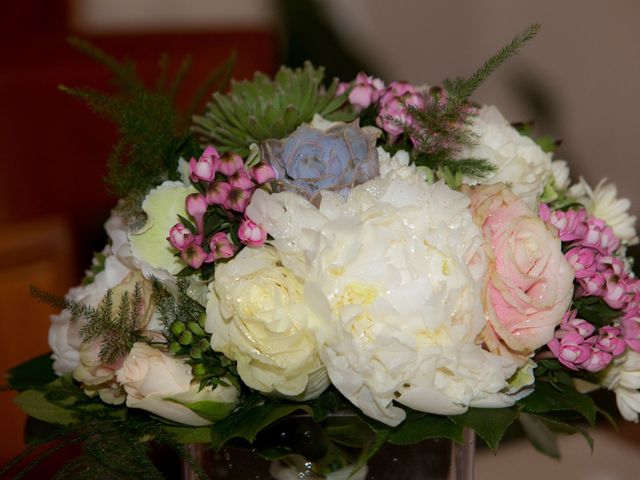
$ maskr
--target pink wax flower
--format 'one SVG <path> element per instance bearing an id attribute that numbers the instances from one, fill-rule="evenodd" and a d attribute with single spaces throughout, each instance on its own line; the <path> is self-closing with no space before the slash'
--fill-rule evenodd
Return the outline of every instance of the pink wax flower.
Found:
<path id="1" fill-rule="evenodd" d="M 198 269 L 204 263 L 208 256 L 204 249 L 199 245 L 194 243 L 189 246 L 182 251 L 180 255 L 183 261 L 193 268 Z"/>
<path id="2" fill-rule="evenodd" d="M 243 243 L 251 247 L 257 247 L 261 246 L 265 243 L 267 236 L 266 231 L 259 225 L 248 218 L 245 218 L 240 225 L 238 231 L 238 237 Z"/>
<path id="3" fill-rule="evenodd" d="M 591 356 L 585 361 L 581 363 L 580 367 L 585 370 L 595 373 L 604 369 L 611 363 L 613 357 L 610 353 L 602 351 L 598 349 L 593 349 Z"/>
<path id="4" fill-rule="evenodd" d="M 216 261 L 220 259 L 227 259 L 233 257 L 238 248 L 229 240 L 228 235 L 223 232 L 218 232 L 212 236 L 209 242 L 211 252 L 207 260 Z"/>
<path id="5" fill-rule="evenodd" d="M 600 350 L 612 354 L 615 358 L 624 352 L 626 346 L 621 329 L 613 326 L 604 326 L 599 329 L 598 339 L 595 346 Z"/>
<path id="6" fill-rule="evenodd" d="M 376 120 L 376 124 L 392 136 L 397 136 L 401 134 L 408 128 L 412 126 L 414 122 L 413 116 L 409 112 L 408 107 L 421 108 L 425 107 L 425 102 L 424 98 L 416 89 L 413 85 L 405 82 L 393 82 L 385 89 L 380 98 L 380 110 Z"/>
<path id="7" fill-rule="evenodd" d="M 560 240 L 556 236 L 555 229 L 542 220 L 524 202 L 502 183 L 488 186 L 463 187 L 462 191 L 470 198 L 472 214 L 476 223 L 481 227 L 487 247 L 490 267 L 486 279 L 484 306 L 486 315 L 495 332 L 510 349 L 518 353 L 529 354 L 550 341 L 554 336 L 554 330 L 561 322 L 572 301 L 574 272 L 562 253 Z"/>
<path id="8" fill-rule="evenodd" d="M 596 260 L 598 253 L 595 249 L 587 247 L 578 247 L 580 246 L 572 248 L 566 252 L 565 257 L 569 263 L 575 270 L 576 279 L 585 278 L 589 278 L 595 274 L 596 270 Z"/>
<path id="9" fill-rule="evenodd" d="M 585 342 L 585 338 L 577 333 L 568 333 L 560 338 L 554 337 L 547 345 L 551 351 L 561 363 L 570 369 L 575 371 L 579 370 L 579 366 L 590 360 L 593 353 L 591 342 Z"/>
<path id="10" fill-rule="evenodd" d="M 228 177 L 228 181 L 232 188 L 239 188 L 245 190 L 253 190 L 255 186 L 249 175 L 246 170 L 243 168 L 238 170 Z"/>
<path id="11" fill-rule="evenodd" d="M 582 319 L 577 318 L 577 310 L 573 310 L 566 313 L 565 314 L 561 323 L 560 329 L 556 331 L 556 337 L 562 336 L 563 332 L 576 332 L 586 339 L 595 333 L 595 326 L 592 324 Z"/>
<path id="12" fill-rule="evenodd" d="M 220 164 L 219 171 L 227 177 L 233 175 L 237 171 L 244 168 L 244 163 L 242 159 L 239 155 L 230 152 L 223 155 L 220 159 Z"/>
<path id="13" fill-rule="evenodd" d="M 194 182 L 202 181 L 207 182 L 213 181 L 220 161 L 220 157 L 216 149 L 209 145 L 205 150 L 202 155 L 197 161 L 192 157 L 189 163 L 189 172 L 191 180 Z"/>
<path id="14" fill-rule="evenodd" d="M 377 102 L 380 97 L 381 93 L 384 88 L 384 82 L 380 79 L 369 76 L 362 72 L 360 72 L 356 77 L 353 87 L 348 97 L 350 103 L 355 107 L 356 111 L 360 111 L 368 107 Z"/>
<path id="15" fill-rule="evenodd" d="M 169 237 L 167 238 L 173 247 L 180 251 L 182 251 L 188 247 L 196 241 L 196 236 L 188 229 L 182 224 L 178 223 L 171 228 L 169 233 Z"/>
<path id="16" fill-rule="evenodd" d="M 272 181 L 276 179 L 277 175 L 275 169 L 270 165 L 266 163 L 262 162 L 250 168 L 249 173 L 252 179 L 259 185 L 261 185 Z"/>
<path id="17" fill-rule="evenodd" d="M 209 205 L 224 205 L 227 201 L 231 189 L 231 185 L 226 182 L 216 181 L 209 185 L 206 191 L 206 200 Z"/>
<path id="18" fill-rule="evenodd" d="M 194 218 L 195 223 L 198 234 L 202 235 L 204 232 L 204 216 L 207 210 L 208 206 L 205 196 L 199 193 L 195 193 L 187 196 L 186 201 L 186 210 L 189 215 Z"/>
<path id="19" fill-rule="evenodd" d="M 620 327 L 623 333 L 623 337 L 626 344 L 632 349 L 637 352 L 640 352 L 640 317 L 636 313 L 631 315 L 625 315 L 621 322 Z"/>
<path id="20" fill-rule="evenodd" d="M 243 213 L 250 202 L 253 191 L 240 188 L 231 187 L 229 191 L 227 199 L 223 205 L 225 209 Z"/>
<path id="21" fill-rule="evenodd" d="M 586 221 L 587 230 L 582 239 L 581 243 L 586 246 L 591 246 L 597 249 L 602 253 L 606 255 L 611 254 L 620 247 L 620 239 L 614 234 L 612 229 L 608 226 L 604 220 L 590 216 Z"/>
<path id="22" fill-rule="evenodd" d="M 560 240 L 564 242 L 569 242 L 583 238 L 586 234 L 588 230 L 587 223 L 587 213 L 585 209 L 562 211 L 560 210 L 552 211 L 544 204 L 540 206 L 540 214 L 543 219 L 556 227 Z"/>

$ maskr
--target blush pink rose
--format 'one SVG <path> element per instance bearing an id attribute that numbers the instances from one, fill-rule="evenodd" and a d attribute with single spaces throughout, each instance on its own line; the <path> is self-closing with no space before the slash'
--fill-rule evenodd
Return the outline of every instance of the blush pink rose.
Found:
<path id="1" fill-rule="evenodd" d="M 527 355 L 552 340 L 555 328 L 560 323 L 571 302 L 573 292 L 574 270 L 565 258 L 561 250 L 561 244 L 555 230 L 540 218 L 504 184 L 465 188 L 465 193 L 469 196 L 474 220 L 482 228 L 489 264 L 489 269 L 484 290 L 485 313 L 496 336 L 514 353 Z"/>

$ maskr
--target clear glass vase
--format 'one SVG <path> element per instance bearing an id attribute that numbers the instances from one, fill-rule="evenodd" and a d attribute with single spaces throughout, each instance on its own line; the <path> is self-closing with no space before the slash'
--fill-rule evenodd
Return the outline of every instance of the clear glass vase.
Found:
<path id="1" fill-rule="evenodd" d="M 196 470 L 201 469 L 213 480 L 225 479 L 242 480 L 404 480 L 472 480 L 474 471 L 475 437 L 472 430 L 464 429 L 464 442 L 460 444 L 442 439 L 430 439 L 416 444 L 400 446 L 386 443 L 367 462 L 361 461 L 363 449 L 371 448 L 370 435 L 353 422 L 354 416 L 332 416 L 320 426 L 307 418 L 297 418 L 280 423 L 261 434 L 250 447 L 228 446 L 216 452 L 203 444 L 188 445 L 188 450 L 197 467 L 193 468 L 186 461 L 183 465 L 183 480 L 195 480 L 200 478 Z"/>

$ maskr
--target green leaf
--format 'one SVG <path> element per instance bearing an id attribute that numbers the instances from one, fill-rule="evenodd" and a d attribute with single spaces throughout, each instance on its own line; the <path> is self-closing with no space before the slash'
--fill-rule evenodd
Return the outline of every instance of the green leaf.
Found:
<path id="1" fill-rule="evenodd" d="M 211 443 L 213 448 L 217 450 L 221 448 L 227 441 L 233 438 L 242 438 L 252 443 L 257 434 L 264 428 L 282 418 L 294 412 L 301 410 L 311 415 L 312 411 L 307 405 L 281 403 L 268 400 L 264 403 L 250 406 L 241 409 L 225 419 L 218 422 L 211 427 Z"/>
<path id="2" fill-rule="evenodd" d="M 469 408 L 467 412 L 461 415 L 450 416 L 449 419 L 459 425 L 473 429 L 486 443 L 495 453 L 501 440 L 508 427 L 518 418 L 518 411 L 512 408 L 491 408 L 487 409 L 477 408 Z"/>
<path id="3" fill-rule="evenodd" d="M 190 402 L 184 402 L 174 398 L 166 398 L 166 400 L 180 404 L 188 408 L 198 415 L 212 422 L 216 422 L 225 418 L 235 409 L 235 403 L 229 403 L 209 401 L 206 400 L 189 403 Z"/>
<path id="4" fill-rule="evenodd" d="M 419 414 L 416 412 L 409 411 L 406 420 L 392 431 L 388 439 L 390 443 L 398 445 L 407 445 L 417 443 L 430 438 L 447 438 L 460 443 L 463 441 L 463 430 L 461 426 L 448 417 L 429 414 Z"/>
<path id="5" fill-rule="evenodd" d="M 76 422 L 76 418 L 71 410 L 56 404 L 48 400 L 44 392 L 36 390 L 25 390 L 14 399 L 15 403 L 27 414 L 39 420 L 50 423 L 66 425 Z"/>
<path id="6" fill-rule="evenodd" d="M 578 317 L 583 319 L 599 327 L 609 325 L 613 322 L 612 321 L 622 315 L 621 311 L 612 309 L 607 305 L 601 297 L 591 296 L 593 297 L 582 297 L 574 300 L 574 306 L 578 311 Z"/>
<path id="7" fill-rule="evenodd" d="M 595 422 L 596 414 L 596 409 L 594 401 L 589 396 L 581 394 L 574 389 L 572 385 L 557 384 L 553 386 L 544 382 L 536 383 L 534 392 L 517 403 L 522 406 L 523 411 L 531 413 L 545 413 L 555 411 L 569 411 L 580 413 L 592 426 Z"/>
<path id="8" fill-rule="evenodd" d="M 183 427 L 171 425 L 164 425 L 163 427 L 166 432 L 172 435 L 174 440 L 178 443 L 182 444 L 201 443 L 211 443 L 211 432 L 210 427 Z"/>
<path id="9" fill-rule="evenodd" d="M 555 433 L 542 421 L 539 417 L 525 413 L 521 413 L 519 420 L 528 439 L 537 450 L 553 458 L 560 459 L 560 453 Z"/>
<path id="10" fill-rule="evenodd" d="M 10 386 L 16 390 L 22 390 L 45 385 L 51 382 L 57 378 L 53 370 L 53 361 L 48 353 L 27 361 L 11 369 L 7 373 L 7 380 Z"/>

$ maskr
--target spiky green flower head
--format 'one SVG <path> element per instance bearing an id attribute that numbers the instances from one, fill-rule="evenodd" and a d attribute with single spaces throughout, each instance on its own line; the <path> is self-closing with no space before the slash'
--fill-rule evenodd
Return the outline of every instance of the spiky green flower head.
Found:
<path id="1" fill-rule="evenodd" d="M 213 144 L 221 152 L 231 151 L 246 156 L 249 152 L 249 145 L 256 144 L 268 139 L 280 139 L 286 137 L 303 123 L 311 121 L 315 113 L 327 119 L 348 121 L 355 118 L 355 112 L 346 105 L 347 93 L 336 95 L 339 83 L 339 79 L 334 79 L 326 89 L 322 83 L 325 69 L 312 67 L 311 63 L 305 62 L 304 67 L 293 70 L 284 66 L 280 69 L 273 80 L 261 73 L 256 73 L 252 81 L 232 82 L 231 91 L 227 94 L 214 93 L 204 115 L 194 117 L 194 131 L 200 135 L 202 143 Z"/>

